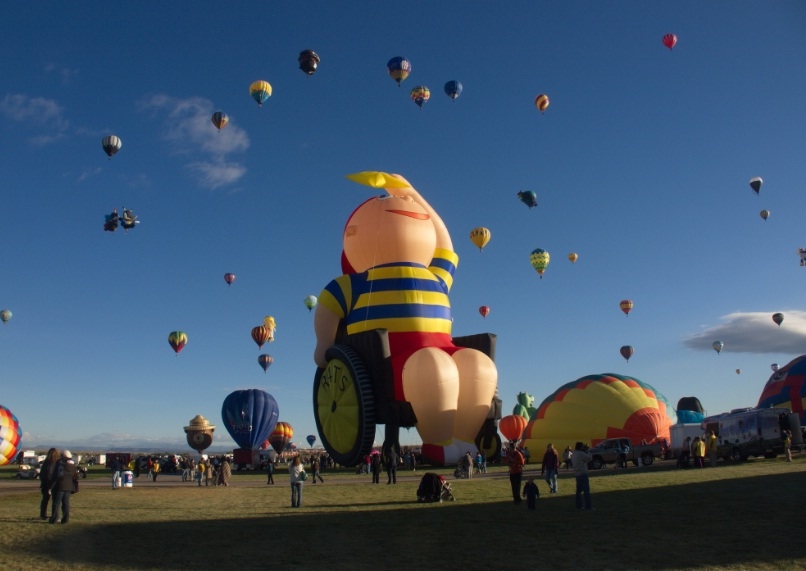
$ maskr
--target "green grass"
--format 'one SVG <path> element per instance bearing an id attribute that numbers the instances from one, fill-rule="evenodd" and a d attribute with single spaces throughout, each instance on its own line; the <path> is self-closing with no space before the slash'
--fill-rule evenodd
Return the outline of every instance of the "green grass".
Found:
<path id="1" fill-rule="evenodd" d="M 40 496 L 35 482 L 13 481 L 9 467 L 0 470 L 0 567 L 27 569 L 234 569 L 301 568 L 352 569 L 374 565 L 382 569 L 693 569 L 806 569 L 806 548 L 803 544 L 803 488 L 806 483 L 806 455 L 796 455 L 794 462 L 759 460 L 699 470 L 678 470 L 666 462 L 648 468 L 592 472 L 591 485 L 595 512 L 577 511 L 574 506 L 572 476 L 562 471 L 558 496 L 548 496 L 546 483 L 538 481 L 542 494 L 535 512 L 513 504 L 505 471 L 495 467 L 488 476 L 455 481 L 450 470 L 441 470 L 452 484 L 457 501 L 439 504 L 417 504 L 416 491 L 423 472 L 401 474 L 397 486 L 371 485 L 368 478 L 348 471 L 324 473 L 325 485 L 305 483 L 302 509 L 291 509 L 288 476 L 281 470 L 274 476 L 279 485 L 266 486 L 264 474 L 234 473 L 232 486 L 211 488 L 175 484 L 179 477 L 162 475 L 156 484 L 139 477 L 132 489 L 110 490 L 107 473 L 96 469 L 73 500 L 70 525 L 55 527 L 37 519 Z"/>

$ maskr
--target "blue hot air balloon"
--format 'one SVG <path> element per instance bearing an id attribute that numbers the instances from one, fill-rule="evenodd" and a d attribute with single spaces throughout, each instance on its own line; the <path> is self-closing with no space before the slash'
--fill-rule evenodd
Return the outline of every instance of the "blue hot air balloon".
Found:
<path id="1" fill-rule="evenodd" d="M 315 435 L 311 434 L 306 437 L 306 439 L 310 446 L 313 447 L 314 443 L 316 442 L 317 438 Z"/>
<path id="2" fill-rule="evenodd" d="M 279 409 L 276 401 L 272 395 L 260 389 L 236 390 L 229 394 L 225 399 L 222 406 L 222 418 L 225 426 L 230 435 L 240 448 L 249 449 L 259 449 L 261 445 L 268 437 L 275 427 L 279 417 Z"/>
<path id="3" fill-rule="evenodd" d="M 447 82 L 444 86 L 444 90 L 446 94 L 454 101 L 461 95 L 463 88 L 462 83 L 456 80 L 452 80 Z"/>

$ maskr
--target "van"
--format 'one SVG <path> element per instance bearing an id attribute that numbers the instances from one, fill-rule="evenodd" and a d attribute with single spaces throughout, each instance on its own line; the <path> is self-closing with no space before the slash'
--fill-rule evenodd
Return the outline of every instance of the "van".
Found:
<path id="1" fill-rule="evenodd" d="M 702 421 L 701 428 L 706 434 L 712 430 L 718 439 L 717 455 L 726 460 L 733 459 L 746 460 L 749 456 L 771 458 L 784 453 L 784 442 L 781 435 L 783 430 L 789 429 L 793 436 L 791 446 L 797 447 L 803 444 L 799 416 L 785 408 L 754 408 L 707 417 Z"/>

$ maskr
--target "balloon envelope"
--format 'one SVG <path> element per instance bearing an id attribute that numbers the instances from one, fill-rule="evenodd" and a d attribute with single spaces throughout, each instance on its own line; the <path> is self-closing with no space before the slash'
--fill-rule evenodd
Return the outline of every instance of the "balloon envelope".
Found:
<path id="1" fill-rule="evenodd" d="M 677 35 L 669 33 L 671 34 L 666 34 L 662 37 L 662 41 L 663 45 L 669 49 L 673 49 L 677 42 Z"/>
<path id="2" fill-rule="evenodd" d="M 548 252 L 540 248 L 537 248 L 530 253 L 530 262 L 541 278 L 550 261 L 550 256 Z"/>
<path id="3" fill-rule="evenodd" d="M 227 273 L 224 275 L 224 279 L 227 284 L 230 285 L 234 282 L 236 278 L 235 274 L 231 273 Z"/>
<path id="4" fill-rule="evenodd" d="M 307 308 L 308 308 L 310 312 L 317 304 L 318 300 L 317 296 L 311 295 L 309 295 L 304 298 L 304 303 Z"/>
<path id="5" fill-rule="evenodd" d="M 634 305 L 632 301 L 627 299 L 621 301 L 619 305 L 621 310 L 627 315 L 629 314 Z"/>
<path id="6" fill-rule="evenodd" d="M 761 219 L 767 220 L 770 215 L 771 214 L 769 210 L 768 210 L 765 209 L 760 211 L 760 216 L 763 218 Z"/>
<path id="7" fill-rule="evenodd" d="M 114 155 L 120 150 L 122 146 L 122 142 L 120 138 L 114 135 L 110 135 L 102 138 L 102 147 L 104 151 L 110 158 Z"/>
<path id="8" fill-rule="evenodd" d="M 530 208 L 538 206 L 537 200 L 536 193 L 533 191 L 519 191 L 517 194 L 519 200 Z"/>
<path id="9" fill-rule="evenodd" d="M 219 131 L 227 125 L 229 121 L 227 114 L 220 111 L 216 111 L 212 116 L 212 122 Z"/>
<path id="10" fill-rule="evenodd" d="M 720 341 L 714 341 L 712 344 L 712 348 L 719 354 L 723 348 L 724 347 L 724 343 Z"/>
<path id="11" fill-rule="evenodd" d="M 511 442 L 516 442 L 520 440 L 527 425 L 527 419 L 520 415 L 510 415 L 502 417 L 499 423 L 499 430 L 506 439 Z"/>
<path id="12" fill-rule="evenodd" d="M 273 362 L 272 356 L 267 354 L 261 354 L 258 358 L 258 362 L 265 372 L 268 368 Z"/>
<path id="13" fill-rule="evenodd" d="M 388 74 L 399 84 L 407 78 L 412 68 L 410 62 L 405 58 L 401 56 L 397 56 L 390 59 L 387 64 Z"/>
<path id="14" fill-rule="evenodd" d="M 772 316 L 772 320 L 780 327 L 781 324 L 784 320 L 784 314 L 782 313 L 774 313 Z"/>
<path id="15" fill-rule="evenodd" d="M 445 83 L 444 88 L 445 93 L 454 101 L 461 95 L 463 89 L 463 85 L 458 80 L 452 80 Z"/>
<path id="16" fill-rule="evenodd" d="M 595 445 L 605 438 L 628 437 L 636 446 L 644 440 L 650 443 L 669 438 L 669 427 L 676 422 L 677 417 L 665 397 L 650 385 L 630 377 L 609 373 L 598 375 L 589 375 L 563 385 L 541 403 L 533 420 L 528 423 L 523 444 L 533 450 L 545 450 L 547 443 L 553 443 L 558 448 L 579 441 Z"/>
<path id="17" fill-rule="evenodd" d="M 491 238 L 491 233 L 488 228 L 482 227 L 477 227 L 472 230 L 470 234 L 470 238 L 473 243 L 478 247 L 480 251 L 487 245 Z"/>
<path id="18" fill-rule="evenodd" d="M 269 341 L 271 337 L 271 332 L 269 328 L 264 325 L 254 327 L 251 332 L 251 336 L 260 349 L 264 344 Z"/>
<path id="19" fill-rule="evenodd" d="M 260 107 L 272 94 L 272 87 L 266 80 L 259 80 L 251 83 L 249 90 L 252 97 L 258 104 Z"/>
<path id="20" fill-rule="evenodd" d="M 274 450 L 279 454 L 289 445 L 293 436 L 293 429 L 289 423 L 281 421 L 277 423 L 274 429 L 269 435 L 268 440 Z"/>
<path id="21" fill-rule="evenodd" d="M 760 177 L 755 177 L 751 179 L 750 178 L 749 184 L 752 190 L 758 195 L 763 184 L 763 179 Z"/>
<path id="22" fill-rule="evenodd" d="M 480 306 L 478 310 L 479 312 L 482 316 L 484 319 L 490 312 L 490 308 L 487 306 Z"/>
<path id="23" fill-rule="evenodd" d="M 306 437 L 307 443 L 308 441 L 309 446 L 313 447 L 314 443 L 316 442 L 317 438 L 315 435 L 311 434 Z"/>
<path id="24" fill-rule="evenodd" d="M 312 50 L 303 50 L 298 57 L 299 68 L 309 76 L 315 72 L 320 61 L 320 57 Z"/>
<path id="25" fill-rule="evenodd" d="M 775 364 L 771 365 L 774 369 L 763 389 L 757 405 L 760 408 L 781 407 L 788 408 L 799 415 L 801 427 L 806 425 L 806 355 L 801 355 L 780 368 Z"/>
<path id="26" fill-rule="evenodd" d="M 169 334 L 168 339 L 170 345 L 177 354 L 183 349 L 186 344 L 188 340 L 187 336 L 184 332 L 180 331 L 174 331 Z"/>
<path id="27" fill-rule="evenodd" d="M 578 254 L 576 253 L 572 253 L 568 254 L 568 259 L 573 263 L 575 263 L 578 259 Z"/>
<path id="28" fill-rule="evenodd" d="M 0 319 L 4 324 L 11 320 L 11 319 L 13 315 L 11 311 L 7 309 L 3 309 L 0 313 Z"/>
<path id="29" fill-rule="evenodd" d="M 262 443 L 274 429 L 278 421 L 279 409 L 274 397 L 265 391 L 258 389 L 237 390 L 229 394 L 225 399 L 222 406 L 222 418 L 225 426 L 230 435 L 240 448 L 251 449 L 258 449 Z"/>
<path id="30" fill-rule="evenodd" d="M 633 354 L 635 349 L 631 346 L 627 345 L 620 347 L 620 353 L 623 358 L 628 361 Z"/>
<path id="31" fill-rule="evenodd" d="M 22 434 L 17 417 L 8 409 L 0 404 L 0 465 L 8 464 L 14 461 L 20 449 Z"/>
<path id="32" fill-rule="evenodd" d="M 411 91 L 410 94 L 411 99 L 418 105 L 418 107 L 422 108 L 423 104 L 429 100 L 430 96 L 430 91 L 428 87 L 423 85 L 414 87 Z"/>
<path id="33" fill-rule="evenodd" d="M 545 94 L 541 94 L 536 97 L 535 101 L 535 105 L 542 113 L 546 110 L 549 105 L 549 97 Z"/>

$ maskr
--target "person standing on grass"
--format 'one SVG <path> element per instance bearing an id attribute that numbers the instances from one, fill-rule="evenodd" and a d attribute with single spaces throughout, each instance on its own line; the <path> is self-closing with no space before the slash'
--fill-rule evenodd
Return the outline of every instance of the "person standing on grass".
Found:
<path id="1" fill-rule="evenodd" d="M 699 468 L 704 468 L 704 458 L 706 450 L 704 439 L 703 439 L 698 436 L 694 438 L 692 445 L 693 454 L 695 466 Z"/>
<path id="2" fill-rule="evenodd" d="M 118 482 L 121 477 L 122 465 L 120 459 L 116 456 L 114 456 L 111 461 L 112 479 L 112 489 L 118 489 Z"/>
<path id="3" fill-rule="evenodd" d="M 791 452 L 792 432 L 788 429 L 782 430 L 782 436 L 784 444 L 784 448 L 787 462 L 792 462 Z"/>
<path id="4" fill-rule="evenodd" d="M 299 455 L 297 455 L 289 466 L 291 490 L 291 507 L 301 507 L 303 486 L 304 478 L 306 478 L 303 464 Z"/>
<path id="5" fill-rule="evenodd" d="M 222 459 L 220 466 L 218 480 L 218 484 L 228 486 L 231 478 L 231 466 L 228 459 L 226 457 Z"/>
<path id="6" fill-rule="evenodd" d="M 70 513 L 70 496 L 73 490 L 73 480 L 76 475 L 76 466 L 72 459 L 72 453 L 68 450 L 64 450 L 61 454 L 61 458 L 58 463 L 55 477 L 51 485 L 50 491 L 53 499 L 52 504 L 52 512 L 49 520 L 51 524 L 68 524 Z M 62 513 L 60 519 L 60 508 Z"/>
<path id="7" fill-rule="evenodd" d="M 159 458 L 153 462 L 153 466 L 151 468 L 151 475 L 153 482 L 157 481 L 158 474 L 160 473 L 161 469 L 160 459 Z"/>
<path id="8" fill-rule="evenodd" d="M 539 490 L 533 478 L 529 478 L 524 486 L 522 494 L 527 500 L 527 510 L 536 510 L 536 501 L 539 496 Z"/>
<path id="9" fill-rule="evenodd" d="M 212 460 L 209 457 L 205 464 L 205 468 L 204 472 L 205 478 L 205 487 L 211 484 L 215 485 Z"/>
<path id="10" fill-rule="evenodd" d="M 553 444 L 549 443 L 543 457 L 541 468 L 541 476 L 545 476 L 545 480 L 550 489 L 550 494 L 557 494 L 557 481 L 559 466 L 559 456 L 558 452 L 553 446 Z"/>
<path id="11" fill-rule="evenodd" d="M 588 452 L 588 448 L 581 442 L 577 442 L 571 458 L 571 463 L 574 473 L 576 481 L 576 505 L 577 509 L 583 509 L 583 495 L 584 497 L 584 509 L 589 510 L 593 510 L 590 494 L 590 490 L 588 470 L 588 463 L 592 461 L 592 457 Z"/>
<path id="12" fill-rule="evenodd" d="M 48 504 L 51 498 L 51 489 L 56 477 L 60 453 L 57 449 L 53 447 L 48 450 L 45 460 L 40 469 L 40 489 L 42 497 L 40 505 L 40 519 L 48 519 L 47 512 Z"/>
<path id="13" fill-rule="evenodd" d="M 320 461 L 318 457 L 314 456 L 311 463 L 312 475 L 312 480 L 314 485 L 318 476 L 321 483 L 324 483 L 322 478 L 320 474 Z"/>
<path id="14" fill-rule="evenodd" d="M 379 479 L 381 471 L 381 457 L 379 453 L 372 453 L 371 456 L 371 461 L 372 483 L 375 484 L 379 484 Z"/>
<path id="15" fill-rule="evenodd" d="M 514 503 L 521 504 L 521 482 L 523 470 L 525 462 L 523 455 L 517 449 L 513 441 L 505 458 L 505 462 L 508 466 L 509 476 Z"/>
<path id="16" fill-rule="evenodd" d="M 709 432 L 707 442 L 707 453 L 709 458 L 709 462 L 712 467 L 716 467 L 717 461 L 718 443 L 718 439 L 713 430 Z"/>
<path id="17" fill-rule="evenodd" d="M 274 480 L 273 476 L 275 467 L 273 462 L 270 458 L 267 463 L 267 470 L 268 474 L 267 485 L 269 484 L 273 485 L 274 484 Z"/>
<path id="18" fill-rule="evenodd" d="M 388 480 L 387 484 L 396 484 L 396 473 L 397 467 L 399 463 L 399 456 L 394 447 L 390 447 L 386 452 L 386 468 L 388 476 Z"/>

